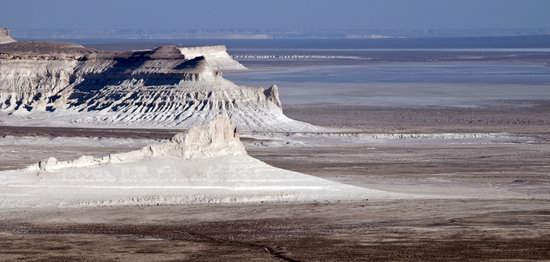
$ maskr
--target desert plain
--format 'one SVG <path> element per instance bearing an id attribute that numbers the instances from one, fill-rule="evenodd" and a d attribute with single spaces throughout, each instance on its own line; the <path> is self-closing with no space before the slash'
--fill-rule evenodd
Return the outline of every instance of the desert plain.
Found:
<path id="1" fill-rule="evenodd" d="M 274 166 L 353 185 L 409 194 L 420 197 L 385 200 L 364 200 L 335 202 L 227 204 L 150 206 L 12 210 L 2 210 L 0 248 L 4 259 L 84 260 L 182 260 L 329 261 L 418 260 L 541 259 L 549 257 L 550 219 L 549 185 L 550 159 L 548 102 L 532 101 L 532 105 L 519 107 L 499 106 L 476 108 L 386 108 L 362 106 L 308 105 L 292 106 L 284 111 L 290 117 L 315 124 L 348 129 L 347 134 L 404 134 L 403 138 L 373 138 L 369 140 L 348 138 L 325 138 L 292 134 L 270 137 L 241 136 L 249 154 Z M 37 141 L 31 145 L 12 147 L 2 144 L 3 157 L 8 150 L 12 158 L 2 157 L 1 167 L 23 167 L 50 155 L 65 159 L 75 158 L 84 152 L 99 155 L 140 147 L 150 141 L 170 138 L 175 130 L 105 130 L 66 128 L 14 128 L 1 126 L 2 141 Z M 442 133 L 464 134 L 448 138 L 411 138 L 405 134 L 438 134 Z M 475 137 L 468 135 L 474 133 L 495 135 Z M 89 144 L 78 140 L 94 140 Z"/>
<path id="2" fill-rule="evenodd" d="M 479 56 L 478 51 L 458 52 L 397 52 L 375 51 L 359 62 L 348 56 L 304 55 L 304 60 L 290 60 L 254 55 L 244 56 L 236 49 L 236 57 L 248 70 L 223 73 L 231 81 L 252 86 L 270 84 L 273 80 L 280 86 L 253 92 L 260 105 L 249 103 L 235 112 L 244 112 L 238 123 L 247 128 L 235 129 L 248 155 L 276 168 L 285 169 L 288 175 L 305 174 L 312 181 L 322 178 L 353 191 L 358 188 L 386 193 L 390 196 L 298 201 L 294 198 L 245 201 L 230 198 L 226 201 L 205 203 L 139 202 L 78 206 L 46 206 L 20 207 L 8 204 L 0 210 L 0 259 L 27 261 L 152 261 L 345 261 L 430 260 L 434 261 L 525 260 L 548 259 L 550 255 L 550 103 L 547 50 L 533 53 L 523 51 L 489 52 Z M 108 82 L 109 93 L 94 93 L 76 105 L 86 107 L 100 100 L 88 113 L 107 103 L 115 118 L 94 118 L 83 125 L 43 125 L 47 123 L 66 123 L 54 117 L 48 118 L 49 111 L 28 114 L 10 102 L 0 121 L 0 172 L 17 172 L 50 157 L 69 162 L 84 155 L 95 158 L 133 152 L 149 145 L 164 145 L 178 133 L 187 131 L 183 126 L 104 126 L 98 119 L 133 120 L 133 112 L 149 110 L 143 103 L 131 103 L 119 119 L 117 85 Z M 82 60 L 95 70 L 97 61 L 107 63 L 113 57 L 125 63 L 112 74 L 118 77 L 128 64 L 146 80 L 157 80 L 158 70 L 187 74 L 193 78 L 179 82 L 186 92 L 195 88 L 216 92 L 242 88 L 220 80 L 221 75 L 207 68 L 204 57 L 190 61 L 171 46 L 139 53 L 137 67 L 129 54 L 97 55 L 95 50 L 79 47 L 54 45 L 57 53 L 76 48 L 78 56 L 83 49 L 95 55 Z M 158 114 L 166 116 L 158 124 L 182 111 L 174 105 L 169 111 L 156 106 L 153 113 L 138 115 L 145 124 Z M 191 120 L 199 122 L 209 117 L 210 112 L 194 104 L 196 112 L 186 107 Z M 142 82 L 131 80 L 120 85 L 128 90 L 144 87 Z M 215 47 L 214 52 L 227 61 L 233 62 L 223 47 Z M 164 99 L 152 90 L 150 103 L 163 105 Z M 15 191 L 1 191 L 5 199 L 20 197 Z M 175 59 L 187 67 L 160 64 Z M 268 116 L 246 116 L 246 112 L 264 113 Z M 211 91 L 211 82 L 224 84 Z M 212 177 L 226 183 L 222 173 Z M 16 54 L 28 60 L 26 50 Z M 37 173 L 37 181 L 48 176 Z M 254 129 L 266 126 L 271 130 Z M 28 105 L 33 111 L 36 103 Z"/>

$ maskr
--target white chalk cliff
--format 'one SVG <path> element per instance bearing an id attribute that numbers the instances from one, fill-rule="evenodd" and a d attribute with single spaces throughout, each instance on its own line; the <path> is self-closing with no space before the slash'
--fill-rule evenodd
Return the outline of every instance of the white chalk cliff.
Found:
<path id="1" fill-rule="evenodd" d="M 124 52 L 103 52 L 75 44 L 48 42 L 15 42 L 0 45 L 0 122 L 17 125 L 52 125 L 156 127 L 187 128 L 210 121 L 220 113 L 228 115 L 239 129 L 257 131 L 312 131 L 320 128 L 287 118 L 283 113 L 276 86 L 266 90 L 260 88 L 239 86 L 223 78 L 220 70 L 237 70 L 245 68 L 230 57 L 223 46 L 186 48 L 171 46 L 164 46 L 153 50 Z"/>
<path id="2" fill-rule="evenodd" d="M 215 46 L 193 47 L 180 47 L 179 49 L 186 59 L 193 59 L 199 57 L 203 57 L 208 61 L 209 65 L 217 70 L 221 71 L 240 70 L 246 69 L 244 66 L 235 60 L 229 55 L 225 46 L 221 45 Z"/>
<path id="3" fill-rule="evenodd" d="M 10 36 L 10 31 L 6 28 L 0 28 L 0 44 L 4 44 L 14 42 L 16 41 Z"/>
<path id="4" fill-rule="evenodd" d="M 113 154 L 100 158 L 96 158 L 88 156 L 84 156 L 72 161 L 57 161 L 55 158 L 51 157 L 34 165 L 29 166 L 28 170 L 38 171 L 36 170 L 49 171 L 66 168 L 81 167 L 88 167 L 131 162 L 154 158 L 171 157 L 185 159 L 211 158 L 230 155 L 235 156 L 239 156 L 246 155 L 246 152 L 236 133 L 236 129 L 227 117 L 220 115 L 209 123 L 205 125 L 190 128 L 186 133 L 178 133 L 167 143 L 147 146 L 139 150 L 123 153 Z"/>
<path id="5" fill-rule="evenodd" d="M 273 167 L 247 155 L 228 117 L 218 116 L 213 121 L 205 125 L 193 128 L 184 134 L 177 134 L 170 142 L 146 147 L 140 150 L 119 154 L 113 154 L 102 158 L 84 157 L 71 161 L 58 161 L 53 158 L 41 162 L 23 170 L 0 171 L 0 207 L 117 205 L 183 204 L 275 201 L 360 200 L 367 197 L 398 197 L 400 195 L 342 184 L 303 174 Z"/>

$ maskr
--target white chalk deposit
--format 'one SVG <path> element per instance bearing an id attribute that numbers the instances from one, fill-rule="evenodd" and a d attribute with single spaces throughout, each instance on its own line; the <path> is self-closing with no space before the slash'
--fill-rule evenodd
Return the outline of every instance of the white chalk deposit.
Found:
<path id="1" fill-rule="evenodd" d="M 16 42 L 0 45 L 0 122 L 7 125 L 76 126 L 187 128 L 210 121 L 220 113 L 228 115 L 236 126 L 241 130 L 266 131 L 315 131 L 321 128 L 287 118 L 283 113 L 277 87 L 263 88 L 239 86 L 223 78 L 220 70 L 239 70 L 245 68 L 230 57 L 223 46 L 184 48 L 173 46 L 163 46 L 153 50 L 112 53 L 99 51 L 74 44 L 47 42 Z"/>
<path id="2" fill-rule="evenodd" d="M 208 62 L 209 60 L 209 65 L 217 70 L 224 71 L 237 70 L 241 70 L 246 69 L 244 66 L 235 60 L 229 55 L 225 46 L 221 45 L 215 46 L 193 47 L 180 47 L 179 49 L 186 59 L 192 59 L 203 56 Z"/>
<path id="3" fill-rule="evenodd" d="M 152 145 L 139 150 L 118 154 L 112 154 L 103 158 L 84 157 L 71 161 L 61 161 L 51 158 L 22 170 L 12 170 L 0 172 L 0 206 L 5 208 L 14 207 L 75 206 L 122 205 L 187 204 L 275 201 L 360 200 L 366 198 L 396 197 L 396 194 L 346 185 L 299 173 L 276 168 L 247 155 L 232 125 L 227 117 L 219 116 L 209 124 L 192 128 L 187 133 L 178 134 L 168 143 Z"/>
<path id="4" fill-rule="evenodd" d="M 12 38 L 11 38 L 9 30 L 6 28 L 0 28 L 0 44 L 10 43 L 16 41 Z"/>

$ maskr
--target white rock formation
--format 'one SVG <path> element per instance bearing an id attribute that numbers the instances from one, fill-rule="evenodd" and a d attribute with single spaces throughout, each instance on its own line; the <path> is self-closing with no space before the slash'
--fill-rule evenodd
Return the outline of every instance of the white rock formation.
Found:
<path id="1" fill-rule="evenodd" d="M 239 129 L 255 131 L 317 131 L 321 128 L 287 118 L 283 113 L 277 87 L 267 89 L 238 86 L 222 77 L 217 68 L 235 67 L 238 63 L 230 58 L 223 47 L 193 48 L 179 48 L 175 46 L 164 46 L 153 50 L 116 53 L 103 52 L 72 44 L 44 42 L 16 42 L 0 46 L 0 120 L 8 124 L 67 125 L 92 126 L 169 127 L 187 128 L 210 121 L 220 113 L 228 115 Z"/>
<path id="2" fill-rule="evenodd" d="M 101 158 L 83 157 L 73 161 L 58 161 L 52 158 L 23 170 L 0 171 L 0 207 L 109 205 L 189 204 L 274 201 L 360 200 L 366 198 L 400 198 L 404 195 L 346 185 L 299 173 L 276 168 L 268 165 L 247 155 L 227 117 L 219 116 L 209 124 L 191 129 L 188 133 L 176 135 L 169 143 L 145 147 L 139 150 L 121 154 L 115 154 Z"/>
<path id="3" fill-rule="evenodd" d="M 10 31 L 6 28 L 0 28 L 0 44 L 4 44 L 14 42 L 16 41 L 10 36 Z"/>
<path id="4" fill-rule="evenodd" d="M 172 157 L 184 159 L 207 158 L 211 158 L 230 155 L 235 156 L 246 155 L 246 152 L 236 133 L 236 128 L 233 126 L 228 118 L 222 115 L 218 115 L 215 119 L 205 125 L 190 128 L 186 133 L 178 133 L 168 143 L 155 145 L 150 145 L 136 151 L 132 151 L 124 153 L 113 154 L 100 158 L 96 158 L 89 156 L 84 156 L 72 161 L 58 161 L 53 156 L 36 164 L 29 166 L 27 170 L 35 170 L 50 171 L 59 169 L 96 166 L 132 162 L 153 158 Z"/>
<path id="5" fill-rule="evenodd" d="M 280 108 L 282 108 L 282 104 L 279 97 L 279 93 L 278 88 L 276 85 L 272 85 L 272 86 L 265 90 L 264 93 L 266 96 L 267 100 L 271 101 L 272 102 Z"/>
<path id="6" fill-rule="evenodd" d="M 228 53 L 226 47 L 222 45 L 216 46 L 192 47 L 179 47 L 180 52 L 184 55 L 186 59 L 191 59 L 202 56 L 208 61 L 210 66 L 215 69 L 221 71 L 238 70 L 242 70 L 246 69 L 244 66 L 232 58 Z"/>

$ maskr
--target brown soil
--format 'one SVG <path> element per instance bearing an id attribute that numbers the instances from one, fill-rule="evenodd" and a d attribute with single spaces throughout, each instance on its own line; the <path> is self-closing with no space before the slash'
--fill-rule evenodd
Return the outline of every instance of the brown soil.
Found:
<path id="1" fill-rule="evenodd" d="M 222 261 L 234 260 L 271 261 L 345 261 L 400 260 L 447 261 L 451 260 L 546 259 L 550 257 L 550 202 L 534 200 L 408 200 L 384 202 L 288 204 L 185 206 L 52 210 L 27 210 L 23 220 L 20 212 L 3 212 L 1 220 L 0 253 L 5 260 L 28 259 L 50 261 L 83 260 L 91 261 L 100 260 L 147 261 L 153 260 Z"/>
<path id="2" fill-rule="evenodd" d="M 550 134 L 550 101 L 507 101 L 484 107 L 470 108 L 442 107 L 423 107 L 411 108 L 389 107 L 353 106 L 331 105 L 324 104 L 316 105 L 297 105 L 284 108 L 285 114 L 292 118 L 309 122 L 317 125 L 339 127 L 355 128 L 370 132 L 380 132 L 384 133 L 393 132 L 427 132 L 431 133 L 440 132 L 500 132 L 523 133 L 543 133 Z"/>

